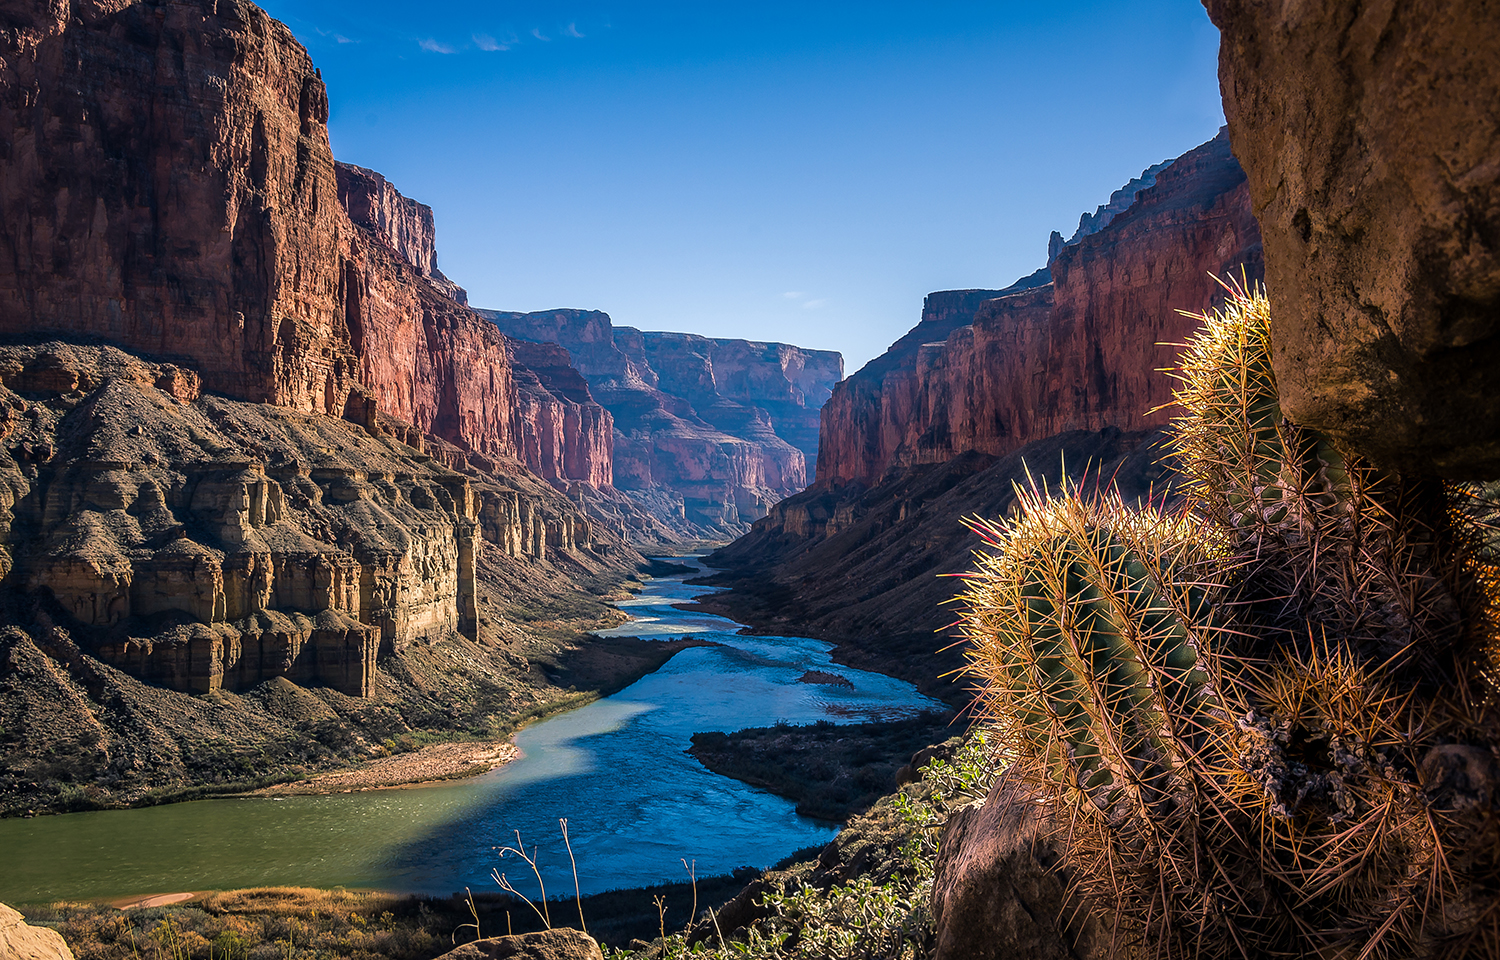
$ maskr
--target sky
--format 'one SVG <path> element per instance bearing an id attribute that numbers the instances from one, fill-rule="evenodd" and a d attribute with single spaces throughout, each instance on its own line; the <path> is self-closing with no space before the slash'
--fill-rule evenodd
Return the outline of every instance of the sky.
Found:
<path id="1" fill-rule="evenodd" d="M 917 323 L 925 293 L 941 289 L 1003 287 L 1043 265 L 1049 231 L 1071 235 L 1079 219 L 1141 170 L 1212 138 L 1223 121 L 1215 70 L 1218 36 L 1197 0 L 1061 0 L 1057 2 L 727 2 L 667 3 L 338 0 L 260 0 L 308 47 L 330 90 L 330 135 L 337 158 L 383 172 L 403 193 L 435 208 L 439 265 L 480 307 L 524 311 L 569 307 L 605 310 L 617 325 L 791 343 L 842 352 L 850 374 Z"/>

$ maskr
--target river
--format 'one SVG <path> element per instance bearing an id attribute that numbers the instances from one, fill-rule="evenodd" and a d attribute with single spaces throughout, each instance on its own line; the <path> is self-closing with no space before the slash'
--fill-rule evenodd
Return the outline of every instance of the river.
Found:
<path id="1" fill-rule="evenodd" d="M 942 707 L 900 680 L 831 663 L 829 644 L 807 638 L 742 636 L 733 620 L 672 608 L 711 589 L 689 586 L 679 576 L 648 579 L 642 593 L 618 605 L 633 619 L 605 633 L 667 640 L 689 634 L 719 644 L 680 651 L 660 669 L 610 697 L 526 727 L 515 736 L 524 757 L 484 776 L 421 787 L 318 796 L 216 799 L 154 807 L 0 821 L 0 902 L 26 903 L 272 885 L 363 888 L 446 894 L 464 889 L 495 891 L 491 871 L 498 866 L 521 891 L 536 895 L 531 869 L 512 855 L 501 860 L 496 848 L 514 843 L 516 829 L 529 850 L 535 844 L 549 896 L 572 892 L 572 875 L 557 820 L 566 817 L 583 893 L 687 879 L 685 859 L 701 878 L 743 866 L 766 867 L 795 850 L 829 841 L 837 828 L 796 815 L 790 802 L 707 770 L 685 752 L 692 732 L 825 720 L 844 722 L 899 718 Z M 808 669 L 839 674 L 853 687 L 798 683 Z"/>

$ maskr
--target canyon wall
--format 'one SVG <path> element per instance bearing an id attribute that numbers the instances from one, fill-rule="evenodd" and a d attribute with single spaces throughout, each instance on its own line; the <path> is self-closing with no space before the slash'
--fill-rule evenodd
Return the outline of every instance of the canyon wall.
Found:
<path id="1" fill-rule="evenodd" d="M 244 0 L 200 0 L 182 3 L 16 0 L 0 16 L 0 263 L 0 335 L 88 336 L 192 367 L 211 392 L 377 424 L 377 409 L 496 462 L 526 460 L 519 402 L 507 340 L 464 305 L 465 295 L 438 270 L 431 209 L 406 198 L 376 172 L 334 162 L 327 137 L 327 92 L 309 57 L 287 28 Z M 595 434 L 568 438 L 566 444 L 593 454 L 573 460 L 526 462 L 550 478 L 596 484 L 609 470 L 599 409 L 560 422 Z"/>
<path id="2" fill-rule="evenodd" d="M 1113 480 L 1129 500 L 1171 483 L 1158 442 L 1171 412 L 1152 409 L 1169 401 L 1173 381 L 1158 369 L 1172 364 L 1175 348 L 1198 324 L 1176 312 L 1208 310 L 1223 294 L 1209 274 L 1261 277 L 1261 249 L 1245 178 L 1222 135 L 1161 168 L 1128 206 L 1113 199 L 1103 228 L 1057 245 L 1048 267 L 1003 290 L 947 291 L 928 295 L 920 324 L 837 388 L 824 410 L 817 484 L 780 502 L 747 535 L 708 558 L 722 572 L 708 581 L 732 589 L 702 601 L 703 606 L 773 633 L 800 633 L 842 643 L 834 655 L 841 661 L 898 675 L 957 705 L 968 697 L 946 672 L 962 666 L 962 650 L 937 636 L 953 618 L 948 606 L 982 541 L 962 524 L 965 517 L 1001 517 L 1014 506 L 1014 484 Z"/>
<path id="3" fill-rule="evenodd" d="M 0 493 L 0 570 L 20 618 L 141 679 L 182 690 L 246 689 L 274 676 L 329 685 L 356 697 L 373 693 L 377 661 L 416 639 L 479 637 L 478 570 L 484 563 L 539 583 L 567 565 L 590 577 L 634 556 L 554 487 L 610 485 L 612 422 L 559 353 L 515 344 L 464 305 L 464 293 L 438 272 L 432 213 L 371 171 L 335 164 L 328 145 L 326 91 L 307 54 L 283 25 L 241 0 L 71 2 L 17 0 L 0 9 L 0 338 Z M 516 364 L 514 354 L 534 355 L 537 371 Z"/>
<path id="4" fill-rule="evenodd" d="M 1247 0 L 1204 0 L 1221 33 L 1219 77 L 1233 149 L 1248 172 L 1255 212 L 1265 233 L 1267 283 L 1275 310 L 1273 356 L 1283 407 L 1292 418 L 1338 437 L 1374 459 L 1408 473 L 1487 479 L 1500 477 L 1500 125 L 1494 109 L 1500 94 L 1500 21 L 1492 4 L 1459 0 L 1385 4 L 1318 1 L 1288 5 Z"/>
<path id="5" fill-rule="evenodd" d="M 557 310 L 532 313 L 480 311 L 508 335 L 522 341 L 560 344 L 588 383 L 589 392 L 613 415 L 613 485 L 682 536 L 717 537 L 742 532 L 777 501 L 806 487 L 808 454 L 817 451 L 817 412 L 842 373 L 842 359 L 835 352 L 806 350 L 785 344 L 713 339 L 687 334 L 645 332 L 629 327 L 614 327 L 607 314 L 597 311 Z"/>
<path id="6" fill-rule="evenodd" d="M 379 172 L 339 161 L 335 166 L 339 199 L 352 221 L 385 241 L 400 258 L 411 265 L 441 291 L 460 304 L 467 304 L 467 293 L 444 276 L 437 266 L 435 218 L 431 207 L 404 196 Z"/>
<path id="7" fill-rule="evenodd" d="M 1062 246 L 1048 268 L 1052 283 L 1035 285 L 1036 275 L 1005 291 L 957 291 L 929 296 L 922 323 L 882 356 L 838 386 L 824 410 L 818 484 L 875 483 L 890 467 L 942 462 L 970 450 L 1000 457 L 1028 443 L 1068 431 L 1114 428 L 1133 432 L 1166 424 L 1170 411 L 1150 412 L 1170 400 L 1173 381 L 1156 371 L 1174 361 L 1175 348 L 1198 324 L 1177 310 L 1202 311 L 1213 304 L 1221 292 L 1213 277 L 1244 272 L 1252 281 L 1262 274 L 1260 240 L 1243 174 L 1223 133 L 1159 171 L 1130 207 L 1113 214 L 1105 228 Z"/>

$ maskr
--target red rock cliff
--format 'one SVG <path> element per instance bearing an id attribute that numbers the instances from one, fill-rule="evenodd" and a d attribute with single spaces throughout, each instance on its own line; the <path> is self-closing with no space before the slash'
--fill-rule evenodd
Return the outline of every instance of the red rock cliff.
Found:
<path id="1" fill-rule="evenodd" d="M 404 196 L 378 172 L 339 161 L 336 170 L 339 200 L 354 223 L 367 229 L 390 246 L 399 258 L 410 264 L 447 296 L 461 304 L 467 304 L 467 293 L 444 276 L 437 266 L 435 219 L 432 208 Z"/>
<path id="2" fill-rule="evenodd" d="M 1260 240 L 1243 175 L 1223 134 L 1160 171 L 1155 184 L 1101 231 L 1063 248 L 1050 266 L 1053 283 L 1002 292 L 962 291 L 930 297 L 923 322 L 886 354 L 837 387 L 823 411 L 819 487 L 854 481 L 873 483 L 891 466 L 944 462 L 970 450 L 999 457 L 1036 440 L 1069 431 L 1112 427 L 1132 431 L 1166 423 L 1169 412 L 1147 413 L 1170 398 L 1171 381 L 1157 371 L 1173 361 L 1175 349 L 1162 343 L 1181 342 L 1197 324 L 1175 312 L 1209 307 L 1220 290 L 1211 277 L 1245 269 L 1253 280 L 1261 273 Z"/>
<path id="3" fill-rule="evenodd" d="M 589 392 L 614 415 L 614 484 L 685 536 L 715 536 L 740 532 L 779 500 L 806 486 L 806 450 L 816 450 L 816 412 L 843 371 L 838 353 L 804 350 L 790 345 L 712 339 L 686 334 L 644 332 L 630 327 L 614 328 L 608 315 L 597 311 L 555 310 L 524 314 L 481 310 L 509 335 L 529 341 L 560 343 L 588 382 Z"/>
<path id="4" fill-rule="evenodd" d="M 581 481 L 599 489 L 613 484 L 613 416 L 593 399 L 586 380 L 571 364 L 567 351 L 555 343 L 532 343 L 510 339 L 509 346 L 513 360 L 519 399 L 518 418 L 522 459 L 540 476 L 561 486 L 570 481 Z"/>
<path id="5" fill-rule="evenodd" d="M 94 335 L 135 349 L 190 360 L 213 391 L 310 410 L 340 412 L 354 369 L 339 296 L 341 269 L 337 253 L 348 241 L 347 221 L 339 205 L 326 129 L 327 91 L 305 51 L 285 26 L 244 2 L 135 3 L 88 0 L 68 4 L 11 0 L 0 17 L 0 258 L 0 333 L 48 331 Z"/>
<path id="6" fill-rule="evenodd" d="M 431 209 L 406 198 L 375 172 L 335 164 L 327 139 L 327 93 L 310 59 L 285 26 L 243 0 L 191 0 L 177 3 L 13 0 L 0 9 L 0 280 L 0 334 L 48 333 L 95 336 L 123 347 L 183 362 L 201 372 L 206 390 L 375 424 L 369 404 L 463 448 L 500 460 L 522 457 L 515 378 L 504 336 L 462 305 L 463 293 L 437 270 Z M 595 483 L 609 468 L 597 462 L 607 434 L 567 439 L 567 445 L 594 449 L 568 478 Z"/>

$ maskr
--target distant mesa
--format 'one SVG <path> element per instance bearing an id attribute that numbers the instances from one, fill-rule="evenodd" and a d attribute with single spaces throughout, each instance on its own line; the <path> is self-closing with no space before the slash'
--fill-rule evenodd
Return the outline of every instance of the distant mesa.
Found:
<path id="1" fill-rule="evenodd" d="M 529 313 L 478 310 L 509 337 L 534 344 L 560 344 L 592 395 L 613 416 L 613 486 L 684 538 L 724 539 L 740 534 L 783 498 L 807 486 L 819 446 L 819 412 L 843 374 L 842 357 L 836 352 L 805 349 L 791 345 L 657 332 L 614 326 L 607 314 L 597 311 L 562 309 Z"/>

